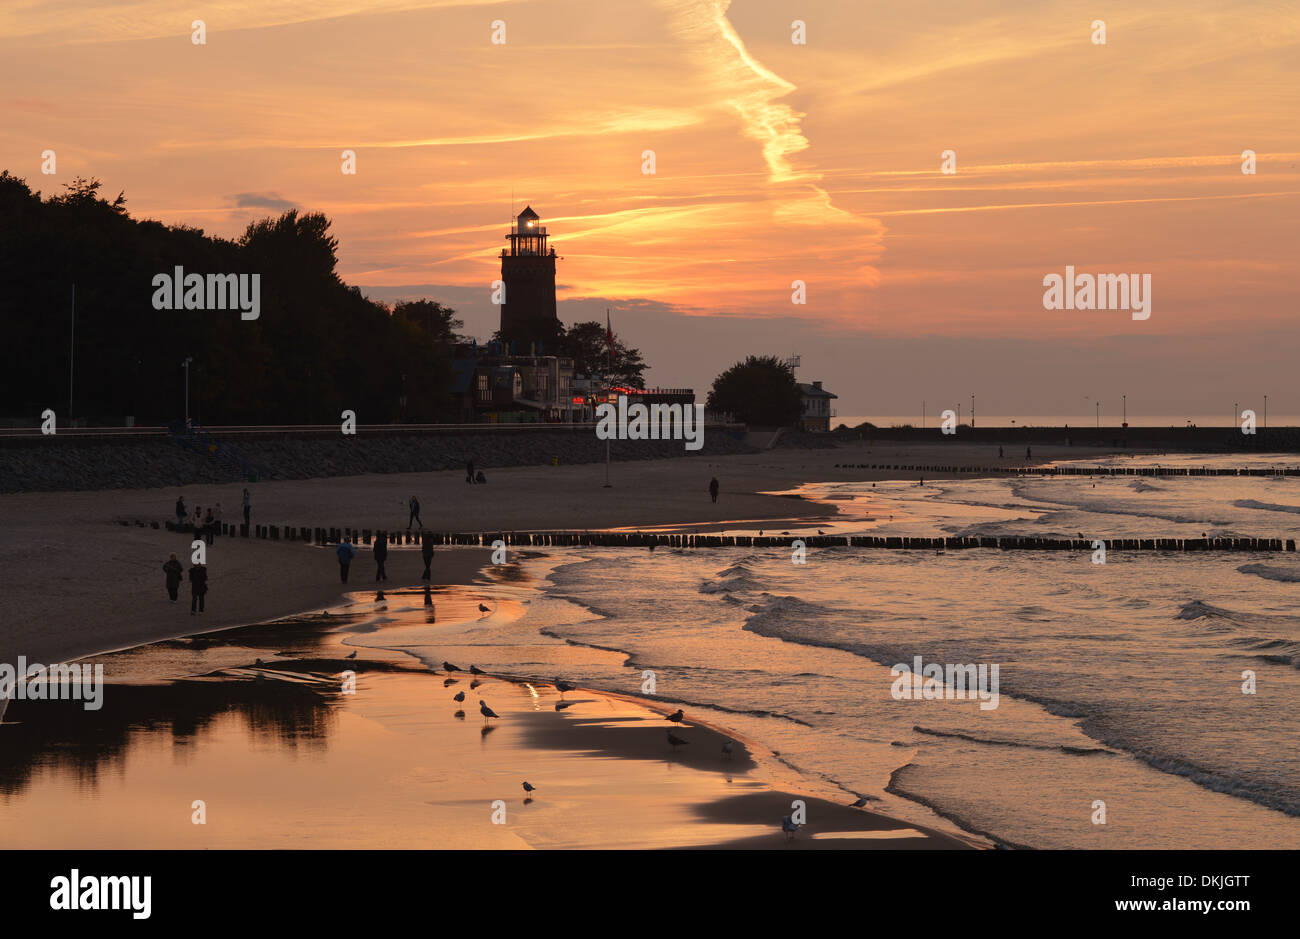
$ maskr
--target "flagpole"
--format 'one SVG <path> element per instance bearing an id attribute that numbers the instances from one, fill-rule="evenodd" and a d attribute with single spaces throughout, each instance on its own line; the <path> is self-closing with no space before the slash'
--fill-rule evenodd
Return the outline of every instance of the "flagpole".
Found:
<path id="1" fill-rule="evenodd" d="M 610 480 L 610 462 L 611 446 L 610 439 L 607 435 L 606 440 L 606 481 L 603 488 L 612 488 Z M 607 307 L 607 336 L 610 340 L 608 357 L 609 361 L 609 368 L 612 368 L 612 358 L 613 354 L 612 341 L 612 330 L 609 317 L 609 310 Z M 606 402 L 609 403 L 609 390 L 608 369 L 605 376 L 603 375 L 606 395 Z"/>

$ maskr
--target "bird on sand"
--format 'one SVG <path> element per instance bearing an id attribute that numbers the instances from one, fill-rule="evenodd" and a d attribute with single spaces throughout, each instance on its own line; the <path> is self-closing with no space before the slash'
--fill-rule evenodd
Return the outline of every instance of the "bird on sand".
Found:
<path id="1" fill-rule="evenodd" d="M 575 686 L 558 678 L 555 679 L 555 686 L 562 696 L 568 691 L 573 690 Z"/>
<path id="2" fill-rule="evenodd" d="M 679 737 L 673 733 L 671 729 L 667 729 L 667 740 L 673 748 L 675 750 L 679 746 L 688 744 L 689 742 Z"/>
<path id="3" fill-rule="evenodd" d="M 458 683 L 459 679 L 450 678 L 444 679 L 444 688 L 448 687 L 453 684 Z"/>
<path id="4" fill-rule="evenodd" d="M 786 816 L 782 817 L 782 830 L 785 832 L 787 840 L 793 840 L 795 834 L 799 829 L 799 824 L 793 821 L 792 816 Z"/>
<path id="5" fill-rule="evenodd" d="M 257 658 L 254 663 L 255 667 L 264 667 L 266 663 L 265 664 L 261 658 Z"/>
<path id="6" fill-rule="evenodd" d="M 469 670 L 471 674 L 476 675 L 481 675 L 486 674 L 483 670 L 479 669 L 476 665 L 471 665 Z"/>
<path id="7" fill-rule="evenodd" d="M 480 712 L 483 716 L 486 724 L 489 719 L 499 719 L 499 716 L 480 698 Z"/>
<path id="8" fill-rule="evenodd" d="M 490 612 L 490 608 L 482 603 L 481 602 L 478 606 L 479 611 L 485 613 Z"/>
<path id="9" fill-rule="evenodd" d="M 820 530 L 817 530 L 818 535 L 823 535 L 825 534 L 824 531 L 819 529 Z"/>
<path id="10" fill-rule="evenodd" d="M 453 700 L 459 704 L 464 702 L 466 698 L 465 692 L 462 690 L 453 696 Z"/>
<path id="11" fill-rule="evenodd" d="M 859 797 L 856 801 L 850 804 L 849 807 L 858 808 L 862 808 L 866 805 L 868 801 L 866 797 Z"/>
<path id="12" fill-rule="evenodd" d="M 522 786 L 523 790 L 527 793 L 531 793 L 536 791 L 536 787 L 527 781 L 523 781 Z"/>
<path id="13" fill-rule="evenodd" d="M 383 590 L 378 590 L 376 594 L 375 601 L 382 601 L 386 599 Z"/>
<path id="14" fill-rule="evenodd" d="M 444 671 L 452 672 L 453 671 L 461 671 L 463 670 L 451 663 L 444 661 L 442 664 Z"/>
<path id="15" fill-rule="evenodd" d="M 357 651 L 354 651 L 344 658 L 349 660 L 357 658 Z"/>
<path id="16" fill-rule="evenodd" d="M 668 715 L 666 719 L 674 723 L 680 723 L 684 718 L 683 710 L 679 708 L 675 713 Z"/>
<path id="17" fill-rule="evenodd" d="M 734 749 L 733 741 L 727 740 L 723 742 L 721 749 L 724 759 L 730 759 L 733 757 Z"/>
<path id="18" fill-rule="evenodd" d="M 471 690 L 475 689 L 480 686 L 483 682 L 477 678 L 472 680 L 470 684 L 470 688 Z"/>

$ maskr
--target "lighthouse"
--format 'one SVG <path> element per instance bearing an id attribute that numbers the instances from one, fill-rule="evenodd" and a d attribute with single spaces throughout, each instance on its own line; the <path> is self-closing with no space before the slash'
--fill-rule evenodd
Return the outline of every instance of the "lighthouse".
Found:
<path id="1" fill-rule="evenodd" d="M 548 234 L 537 213 L 527 206 L 517 217 L 507 237 L 510 246 L 501 252 L 501 278 L 505 286 L 504 301 L 501 306 L 500 333 L 503 340 L 513 344 L 517 354 L 551 350 L 561 327 L 557 316 L 555 287 L 556 255 L 553 248 L 548 248 Z"/>

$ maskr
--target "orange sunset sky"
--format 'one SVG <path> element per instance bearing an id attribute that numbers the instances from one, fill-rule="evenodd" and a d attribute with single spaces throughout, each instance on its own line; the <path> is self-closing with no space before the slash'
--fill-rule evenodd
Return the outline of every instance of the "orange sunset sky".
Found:
<path id="1" fill-rule="evenodd" d="M 842 415 L 910 415 L 979 396 L 984 413 L 1017 416 L 1116 413 L 1123 392 L 1133 413 L 1195 419 L 1269 396 L 1273 413 L 1300 415 L 1296 370 L 1300 223 L 1300 4 L 1276 2 L 828 2 L 813 0 L 629 0 L 478 3 L 405 0 L 244 0 L 51 3 L 7 0 L 0 7 L 0 164 L 48 195 L 77 175 L 99 176 L 113 195 L 124 189 L 131 213 L 235 238 L 250 221 L 292 206 L 333 218 L 342 278 L 380 299 L 427 295 L 454 305 L 481 339 L 498 325 L 489 297 L 512 207 L 534 206 L 560 255 L 560 317 L 568 322 L 613 314 L 615 329 L 647 355 L 651 384 L 705 386 L 744 353 L 803 354 L 800 380 L 824 379 Z M 1069 265 L 1090 272 L 1151 274 L 1152 318 L 1135 323 L 1125 311 L 1044 311 L 1042 278 Z M 357 151 L 357 175 L 340 173 L 341 150 Z M 40 174 L 42 150 L 57 151 L 57 175 Z M 191 43 L 191 20 L 205 20 L 207 45 Z M 956 151 L 957 173 L 940 173 L 942 150 Z M 1241 173 L 1244 149 L 1257 152 L 1258 173 Z M 790 303 L 794 279 L 806 282 L 807 304 Z M 642 151 L 655 151 L 656 174 L 642 174 Z M 793 20 L 806 23 L 806 44 L 791 43 Z M 492 44 L 493 20 L 505 21 L 505 44 Z M 1096 19 L 1105 20 L 1106 45 L 1091 41 Z"/>

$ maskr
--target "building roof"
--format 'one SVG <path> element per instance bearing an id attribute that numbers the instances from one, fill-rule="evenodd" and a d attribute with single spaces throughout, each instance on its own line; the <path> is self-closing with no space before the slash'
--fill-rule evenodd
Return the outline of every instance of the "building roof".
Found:
<path id="1" fill-rule="evenodd" d="M 837 399 L 838 396 L 825 390 L 825 389 L 816 387 L 812 384 L 799 382 L 797 385 L 801 393 L 806 397 L 821 397 Z"/>
<path id="2" fill-rule="evenodd" d="M 456 394 L 465 393 L 471 389 L 473 378 L 477 362 L 472 359 L 454 359 L 451 363 L 453 375 L 452 384 L 452 392 Z"/>
<path id="3" fill-rule="evenodd" d="M 521 219 L 530 218 L 535 219 L 539 219 L 540 217 L 530 206 L 526 206 L 524 210 L 519 214 L 518 218 Z"/>

